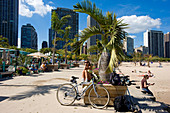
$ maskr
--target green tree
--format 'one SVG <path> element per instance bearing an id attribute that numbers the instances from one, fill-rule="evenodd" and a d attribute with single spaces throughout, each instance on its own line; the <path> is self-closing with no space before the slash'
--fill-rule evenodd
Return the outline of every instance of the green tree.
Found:
<path id="1" fill-rule="evenodd" d="M 44 54 L 47 53 L 52 52 L 51 48 L 42 48 L 41 50 L 40 48 L 40 52 Z"/>
<path id="2" fill-rule="evenodd" d="M 56 36 L 61 30 L 62 32 L 62 27 L 69 21 L 67 19 L 71 17 L 72 16 L 68 15 L 61 17 L 61 19 L 59 18 L 55 11 L 53 11 L 52 16 L 51 22 L 52 24 L 52 28 L 55 32 L 54 41 L 53 57 L 52 56 L 53 61 L 53 65 L 54 63 L 55 49 L 56 45 Z"/>
<path id="3" fill-rule="evenodd" d="M 0 36 L 0 47 L 7 48 L 10 46 L 8 40 L 8 38 L 6 38 L 1 35 Z"/>
<path id="4" fill-rule="evenodd" d="M 124 30 L 122 30 L 126 28 L 127 24 L 122 23 L 123 20 L 118 20 L 117 21 L 115 13 L 113 17 L 113 14 L 109 12 L 107 12 L 104 16 L 101 9 L 97 8 L 95 4 L 93 4 L 89 1 L 87 1 L 85 0 L 80 3 L 77 3 L 77 4 L 72 7 L 74 7 L 74 11 L 78 12 L 85 13 L 91 16 L 99 25 L 97 26 L 90 27 L 86 28 L 81 32 L 80 37 L 81 37 L 80 41 L 77 42 L 77 44 L 81 45 L 90 37 L 96 35 L 101 35 L 101 41 L 103 48 L 103 50 L 98 63 L 99 69 L 100 78 L 103 80 L 109 80 L 109 73 L 113 72 L 115 67 L 119 66 L 118 65 L 118 61 L 122 60 L 124 57 L 124 55 L 122 47 L 123 47 L 122 40 L 125 38 L 126 34 Z"/>
<path id="5" fill-rule="evenodd" d="M 70 32 L 71 28 L 71 26 L 69 26 L 64 29 L 66 30 L 60 33 L 64 35 L 62 38 L 57 37 L 57 39 L 62 41 L 66 44 L 63 46 L 63 49 L 65 49 L 65 64 L 67 64 L 67 56 L 68 46 L 72 45 L 71 44 L 71 40 L 72 41 L 69 37 Z"/>

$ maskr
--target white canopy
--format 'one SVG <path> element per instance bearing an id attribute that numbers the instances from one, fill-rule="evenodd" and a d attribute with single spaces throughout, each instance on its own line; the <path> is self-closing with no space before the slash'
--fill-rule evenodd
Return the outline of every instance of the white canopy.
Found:
<path id="1" fill-rule="evenodd" d="M 44 57 L 45 57 L 45 58 L 49 56 L 42 54 L 44 53 L 36 52 L 34 53 L 29 54 L 26 56 L 32 56 L 37 58 Z"/>

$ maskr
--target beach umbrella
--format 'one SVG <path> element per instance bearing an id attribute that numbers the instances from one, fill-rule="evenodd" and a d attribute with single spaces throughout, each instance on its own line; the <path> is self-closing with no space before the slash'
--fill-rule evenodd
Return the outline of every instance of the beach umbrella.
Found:
<path id="1" fill-rule="evenodd" d="M 49 56 L 42 54 L 44 53 L 36 52 L 34 53 L 29 54 L 26 56 L 32 56 L 36 58 L 41 58 L 42 57 L 47 58 Z"/>
<path id="2" fill-rule="evenodd" d="M 6 61 L 6 52 L 4 48 L 2 55 L 2 59 L 5 63 Z"/>

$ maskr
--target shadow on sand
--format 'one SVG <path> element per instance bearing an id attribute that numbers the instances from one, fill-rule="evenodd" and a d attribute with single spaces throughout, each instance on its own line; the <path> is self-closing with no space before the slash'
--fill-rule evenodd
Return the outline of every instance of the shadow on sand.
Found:
<path id="1" fill-rule="evenodd" d="M 170 105 L 163 103 L 164 102 L 154 101 L 153 100 L 146 98 L 138 98 L 132 97 L 133 100 L 135 104 L 137 104 L 139 106 L 140 110 L 139 112 L 146 111 L 146 110 L 149 111 L 153 111 L 157 113 L 164 113 L 167 112 L 165 113 L 169 112 L 170 113 Z"/>
<path id="2" fill-rule="evenodd" d="M 36 95 L 43 95 L 51 93 L 50 92 L 50 90 L 54 89 L 58 90 L 56 89 L 60 86 L 58 85 L 47 85 L 43 86 L 31 85 L 23 85 L 25 86 L 21 85 L 12 85 L 10 86 L 19 87 L 30 87 L 28 86 L 33 87 L 35 87 L 33 90 L 24 92 L 18 95 L 13 96 L 9 98 L 10 101 L 15 100 L 21 100 L 27 98 L 29 98 Z M 3 84 L 2 86 L 4 86 Z"/>

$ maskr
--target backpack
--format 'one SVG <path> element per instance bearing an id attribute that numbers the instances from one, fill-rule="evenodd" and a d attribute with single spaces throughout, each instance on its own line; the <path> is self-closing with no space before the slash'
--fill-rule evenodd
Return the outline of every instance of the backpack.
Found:
<path id="1" fill-rule="evenodd" d="M 120 85 L 121 83 L 120 77 L 119 74 L 113 73 L 110 75 L 110 83 L 113 85 Z"/>
<path id="2" fill-rule="evenodd" d="M 131 111 L 131 103 L 126 96 L 119 96 L 115 98 L 114 103 L 114 107 L 116 111 L 121 112 L 126 112 Z"/>

